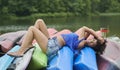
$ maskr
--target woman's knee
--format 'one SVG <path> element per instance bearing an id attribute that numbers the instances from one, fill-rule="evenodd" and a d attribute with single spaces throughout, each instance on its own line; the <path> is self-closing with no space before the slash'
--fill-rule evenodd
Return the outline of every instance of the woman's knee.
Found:
<path id="1" fill-rule="evenodd" d="M 41 22 L 44 20 L 40 19 L 37 19 L 36 22 L 42 21 Z"/>
<path id="2" fill-rule="evenodd" d="M 33 31 L 34 31 L 36 27 L 32 26 L 31 26 L 27 29 Z"/>
<path id="3" fill-rule="evenodd" d="M 43 24 L 44 24 L 44 21 L 41 19 L 37 19 L 36 22 L 36 24 L 40 24 L 38 25 Z"/>

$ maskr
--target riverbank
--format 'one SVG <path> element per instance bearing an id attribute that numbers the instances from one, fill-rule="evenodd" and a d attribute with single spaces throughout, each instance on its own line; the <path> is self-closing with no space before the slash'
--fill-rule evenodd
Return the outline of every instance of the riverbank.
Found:
<path id="1" fill-rule="evenodd" d="M 79 16 L 83 16 L 83 15 L 79 15 L 78 13 L 67 13 L 61 12 L 63 13 L 38 13 L 27 16 L 23 16 L 9 15 L 3 15 L 0 19 L 2 18 L 15 20 L 20 19 L 35 19 L 49 17 L 53 18 L 56 17 L 72 17 Z M 84 15 L 85 16 L 83 17 L 87 16 L 85 17 L 90 16 L 120 16 L 120 13 L 98 13 L 96 14 Z"/>
<path id="2" fill-rule="evenodd" d="M 103 16 L 120 16 L 120 13 L 101 13 L 98 15 Z"/>
<path id="3" fill-rule="evenodd" d="M 65 17 L 74 16 L 78 16 L 78 14 L 71 13 L 67 13 L 61 12 L 63 13 L 38 13 L 27 16 L 23 16 L 9 15 L 4 15 L 0 18 L 13 19 L 13 20 L 16 19 L 14 20 L 19 19 L 34 19 L 48 17 L 48 18 L 51 17 Z M 80 15 L 79 14 L 79 16 L 80 16 Z"/>

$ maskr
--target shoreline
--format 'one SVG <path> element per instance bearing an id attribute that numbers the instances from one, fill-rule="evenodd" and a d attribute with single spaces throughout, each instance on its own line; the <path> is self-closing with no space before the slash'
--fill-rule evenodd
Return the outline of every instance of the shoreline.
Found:
<path id="1" fill-rule="evenodd" d="M 82 16 L 80 17 L 84 16 L 82 17 L 96 16 L 120 16 L 120 13 L 100 13 L 87 15 L 80 15 L 77 13 L 35 13 L 37 14 L 33 14 L 28 16 L 23 16 L 9 15 L 3 15 L 0 19 L 3 18 L 4 18 L 8 19 L 6 18 L 15 20 L 18 19 L 32 19 L 43 18 L 48 17 L 52 18 L 61 17 L 72 17 L 73 15 L 73 17 L 77 16 L 75 17 Z"/>

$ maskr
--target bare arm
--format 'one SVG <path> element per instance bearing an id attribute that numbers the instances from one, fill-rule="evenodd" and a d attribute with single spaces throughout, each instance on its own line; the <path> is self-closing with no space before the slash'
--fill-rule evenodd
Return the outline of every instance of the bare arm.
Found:
<path id="1" fill-rule="evenodd" d="M 92 35 L 98 40 L 102 43 L 104 42 L 104 39 L 102 37 L 98 36 L 94 30 L 89 28 L 85 26 L 83 26 L 83 27 L 76 31 L 77 32 L 74 32 L 78 34 L 80 38 L 78 39 L 85 38 L 87 39 L 90 34 Z M 79 44 L 78 49 L 81 49 L 83 46 L 84 48 L 84 46 L 86 43 L 85 39 L 84 41 L 83 41 Z"/>
<path id="2" fill-rule="evenodd" d="M 85 28 L 83 27 L 80 28 L 76 31 L 75 32 L 79 37 L 79 39 L 86 38 L 87 40 L 87 38 L 90 34 L 87 32 L 85 32 Z"/>
<path id="3" fill-rule="evenodd" d="M 85 26 L 83 28 L 85 32 L 88 32 L 86 33 L 93 35 L 97 40 L 99 37 L 94 30 Z"/>
<path id="4" fill-rule="evenodd" d="M 102 44 L 104 41 L 104 39 L 102 37 L 98 36 L 94 30 L 89 28 L 85 26 L 84 25 L 83 30 L 89 34 L 93 35 L 97 40 L 101 41 Z"/>

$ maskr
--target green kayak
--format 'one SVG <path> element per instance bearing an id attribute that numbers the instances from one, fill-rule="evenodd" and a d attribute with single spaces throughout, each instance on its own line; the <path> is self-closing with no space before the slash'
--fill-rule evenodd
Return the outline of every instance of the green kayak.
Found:
<path id="1" fill-rule="evenodd" d="M 28 66 L 27 70 L 39 70 L 37 69 L 45 68 L 47 65 L 47 56 L 43 53 L 41 49 L 37 43 L 34 44 L 35 48 L 32 56 L 32 58 Z"/>

